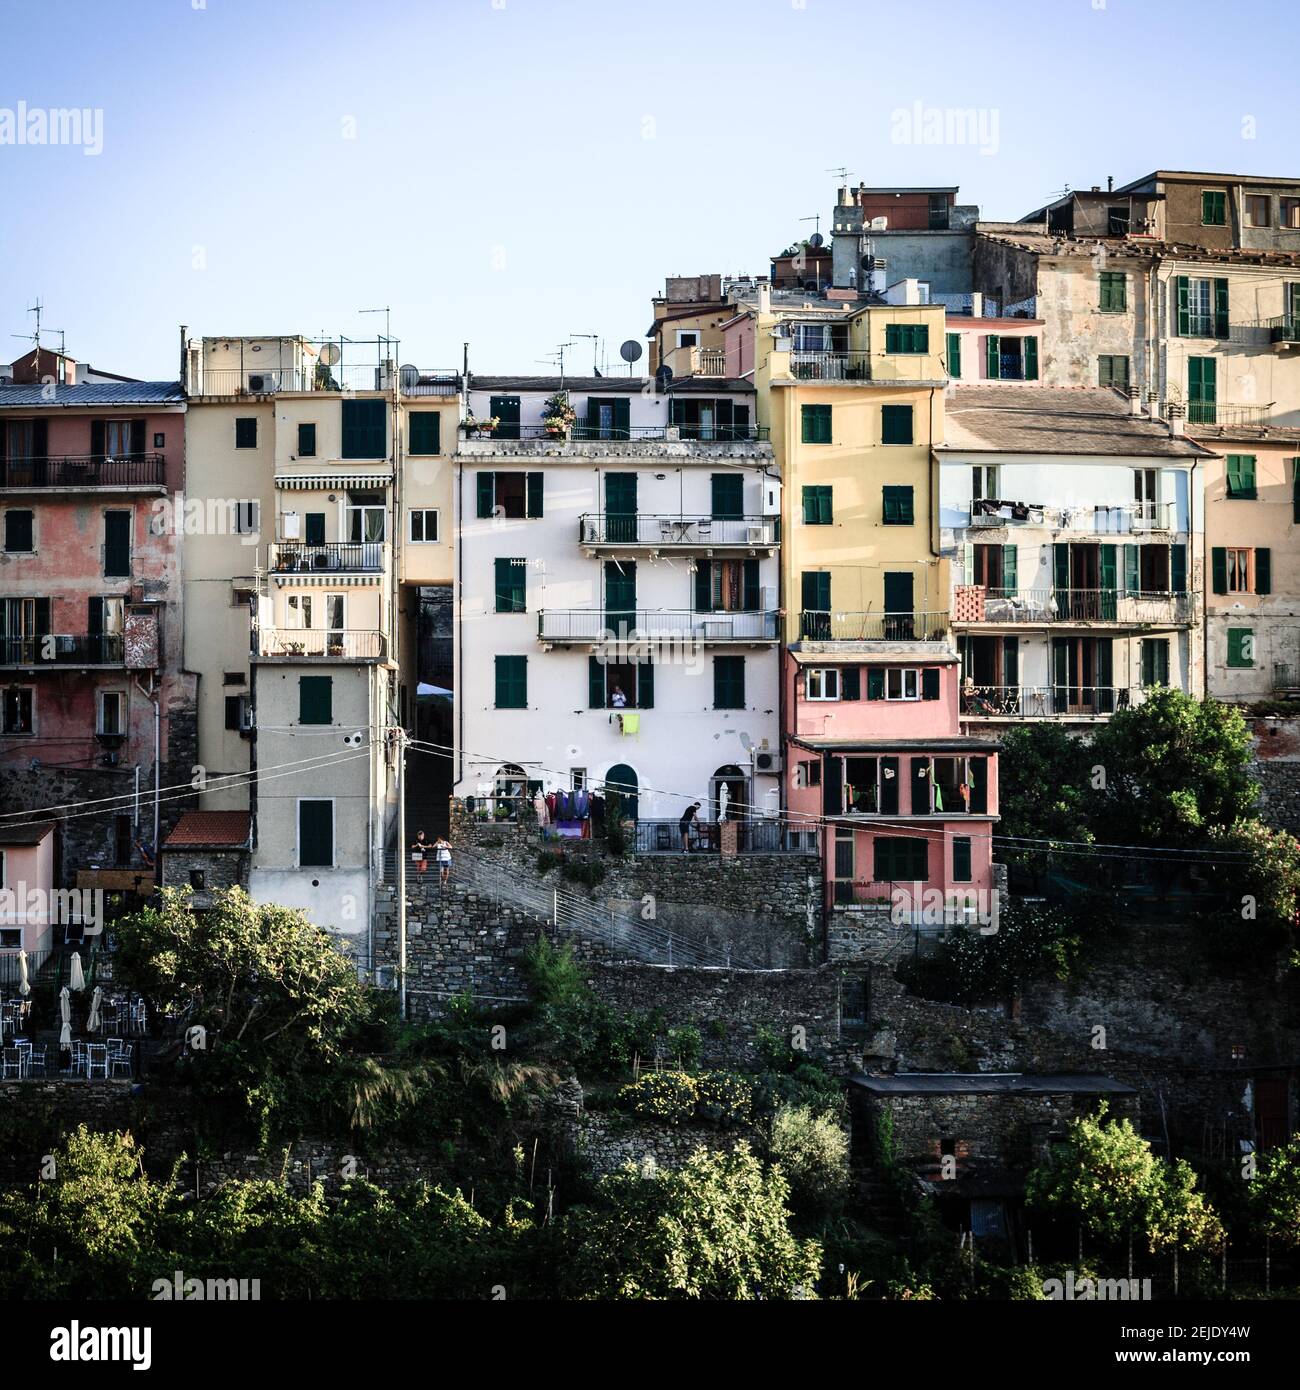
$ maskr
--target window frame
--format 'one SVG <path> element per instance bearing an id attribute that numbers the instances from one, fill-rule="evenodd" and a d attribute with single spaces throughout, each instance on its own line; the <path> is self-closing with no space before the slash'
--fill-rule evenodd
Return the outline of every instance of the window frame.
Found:
<path id="1" fill-rule="evenodd" d="M 296 797 L 295 836 L 295 860 L 297 868 L 337 868 L 338 848 L 336 797 Z M 330 808 L 330 859 L 326 862 L 308 862 L 303 860 L 302 831 L 302 807 L 307 804 L 328 804 Z"/>
<path id="2" fill-rule="evenodd" d="M 916 524 L 914 497 L 914 487 L 910 485 L 882 485 L 882 524 L 908 526 Z M 891 503 L 897 514 L 891 517 Z"/>
<path id="3" fill-rule="evenodd" d="M 1098 311 L 1102 313 L 1127 313 L 1127 273 L 1122 271 L 1103 270 L 1099 272 L 1099 286 Z"/>
<path id="4" fill-rule="evenodd" d="M 840 670 L 836 667 L 808 667 L 805 672 L 804 699 L 815 702 L 839 702 L 842 698 L 841 691 L 842 687 Z"/>
<path id="5" fill-rule="evenodd" d="M 718 710 L 746 710 L 747 704 L 745 657 L 733 654 L 727 654 L 713 657 L 713 709 Z M 719 698 L 724 692 L 720 674 L 724 670 L 734 673 L 726 679 L 726 685 L 731 688 L 727 692 L 732 698 L 732 702 L 722 703 Z M 736 671 L 739 675 L 738 683 L 735 676 Z M 729 663 L 724 667 L 719 663 Z M 738 692 L 739 699 L 734 699 Z M 730 663 L 737 663 L 733 667 Z"/>
<path id="6" fill-rule="evenodd" d="M 915 408 L 909 404 L 883 404 L 881 408 L 880 440 L 881 446 L 894 447 L 915 447 Z M 887 428 L 886 421 L 901 421 L 906 411 L 907 427 L 907 439 L 891 439 L 886 436 L 892 431 Z"/>
<path id="7" fill-rule="evenodd" d="M 833 441 L 833 408 L 831 404 L 823 403 L 801 403 L 801 443 L 809 445 L 831 445 Z"/>
<path id="8" fill-rule="evenodd" d="M 299 421 L 297 425 L 297 449 L 296 458 L 316 458 L 318 454 L 318 430 L 316 421 Z M 310 441 L 310 447 L 305 447 L 304 441 L 309 437 Z"/>
<path id="9" fill-rule="evenodd" d="M 528 706 L 528 656 L 515 653 L 497 653 L 494 657 L 494 701 L 493 708 L 500 710 L 526 710 Z M 498 697 L 502 691 L 502 662 L 522 663 L 517 667 L 512 667 L 508 679 L 511 686 L 517 688 L 523 698 L 517 702 L 501 703 Z"/>
<path id="10" fill-rule="evenodd" d="M 904 702 L 920 701 L 921 697 L 921 688 L 920 669 L 915 667 L 885 667 L 884 695 L 885 701 Z M 891 681 L 892 677 L 898 677 L 899 694 L 890 694 Z M 912 693 L 907 693 L 908 677 L 911 678 Z"/>
<path id="11" fill-rule="evenodd" d="M 407 454 L 412 457 L 434 457 L 442 454 L 441 427 L 442 412 L 438 410 L 407 410 Z M 420 447 L 427 444 L 428 440 L 421 440 L 421 446 L 417 446 L 416 438 L 417 434 L 416 420 L 422 421 L 421 431 L 428 429 L 430 420 L 435 448 Z"/>
<path id="12" fill-rule="evenodd" d="M 21 507 L 5 507 L 0 522 L 0 542 L 0 553 L 16 556 L 37 554 L 37 513 L 35 508 Z M 27 529 L 29 542 L 26 548 L 15 548 L 10 546 L 9 541 L 10 518 L 25 514 L 30 518 Z"/>
<path id="13" fill-rule="evenodd" d="M 236 450 L 254 449 L 258 447 L 258 416 L 246 417 L 234 417 L 234 446 Z M 251 441 L 248 437 L 251 428 Z"/>
<path id="14" fill-rule="evenodd" d="M 95 732 L 97 736 L 110 737 L 127 737 L 126 692 L 116 687 L 97 689 L 95 704 Z M 118 714 L 118 728 L 107 728 L 104 716 L 105 706 L 109 701 L 115 702 Z"/>
<path id="15" fill-rule="evenodd" d="M 527 557 L 495 556 L 494 561 L 493 590 L 494 600 L 493 613 L 515 615 L 527 612 Z M 500 586 L 501 573 L 508 573 L 512 581 L 506 590 Z M 507 600 L 508 606 L 502 606 L 503 597 Z"/>
<path id="16" fill-rule="evenodd" d="M 35 736 L 37 729 L 37 705 L 34 685 L 15 685 L 6 684 L 0 692 L 0 733 L 7 737 L 28 737 Z M 22 702 L 25 696 L 28 728 L 11 727 L 8 722 L 8 704 L 11 696 L 16 696 L 19 702 L 17 713 L 22 714 Z"/>
<path id="17" fill-rule="evenodd" d="M 410 507 L 408 511 L 408 543 L 418 545 L 434 545 L 441 544 L 440 515 L 440 507 Z M 434 536 L 431 540 L 427 534 L 427 519 L 431 514 L 434 518 Z M 422 520 L 422 528 L 426 533 L 418 538 L 415 534 L 415 522 L 418 515 Z"/>
<path id="18" fill-rule="evenodd" d="M 1201 191 L 1201 226 L 1227 226 L 1227 190 L 1203 189 Z M 1210 216 L 1211 210 L 1218 215 Z"/>
<path id="19" fill-rule="evenodd" d="M 830 525 L 834 524 L 833 484 L 804 484 L 801 495 L 803 521 L 804 525 Z M 814 504 L 811 508 L 813 515 L 810 516 L 810 503 Z"/>

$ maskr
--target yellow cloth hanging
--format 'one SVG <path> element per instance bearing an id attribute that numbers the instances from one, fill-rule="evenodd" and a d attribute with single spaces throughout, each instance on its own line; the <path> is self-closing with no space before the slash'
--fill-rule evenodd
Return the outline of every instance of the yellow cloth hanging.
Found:
<path id="1" fill-rule="evenodd" d="M 623 735 L 631 735 L 639 732 L 639 714 L 635 713 L 626 713 L 620 716 Z"/>

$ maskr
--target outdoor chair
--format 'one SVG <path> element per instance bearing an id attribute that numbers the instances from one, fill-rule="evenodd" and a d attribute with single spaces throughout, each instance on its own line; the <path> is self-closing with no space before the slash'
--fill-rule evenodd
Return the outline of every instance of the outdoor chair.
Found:
<path id="1" fill-rule="evenodd" d="M 0 1075 L 5 1079 L 21 1079 L 23 1072 L 22 1055 L 17 1047 L 5 1047 L 0 1055 Z"/>
<path id="2" fill-rule="evenodd" d="M 41 1044 L 32 1047 L 30 1051 L 29 1066 L 29 1073 L 42 1075 L 46 1074 L 48 1062 L 48 1048 L 46 1044 Z"/>
<path id="3" fill-rule="evenodd" d="M 75 1040 L 71 1044 L 72 1070 L 74 1074 L 84 1074 L 86 1059 L 86 1044 L 79 1040 Z"/>
<path id="4" fill-rule="evenodd" d="M 108 1052 L 106 1046 L 102 1044 L 88 1044 L 86 1048 L 86 1074 L 88 1080 L 108 1079 Z"/>
<path id="5" fill-rule="evenodd" d="M 130 1045 L 118 1052 L 111 1052 L 109 1056 L 110 1076 L 130 1079 L 133 1074 L 133 1049 Z"/>

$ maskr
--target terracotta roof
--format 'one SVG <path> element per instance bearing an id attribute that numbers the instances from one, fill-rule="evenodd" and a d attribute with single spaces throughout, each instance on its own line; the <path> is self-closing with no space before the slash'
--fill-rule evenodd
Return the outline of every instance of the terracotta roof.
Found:
<path id="1" fill-rule="evenodd" d="M 1110 388 L 998 387 L 953 386 L 945 411 L 945 443 L 935 451 L 941 454 L 975 451 L 1044 454 L 1101 455 L 1196 459 L 1211 453 L 1186 437 L 1172 436 L 1164 423 L 1130 413 L 1129 402 Z"/>
<path id="2" fill-rule="evenodd" d="M 245 811 L 191 811 L 183 814 L 163 845 L 164 850 L 182 848 L 245 848 L 249 845 L 251 826 L 250 813 Z"/>
<path id="3" fill-rule="evenodd" d="M 52 821 L 33 823 L 29 822 L 17 824 L 0 825 L 0 846 L 7 847 L 38 845 L 55 828 Z"/>

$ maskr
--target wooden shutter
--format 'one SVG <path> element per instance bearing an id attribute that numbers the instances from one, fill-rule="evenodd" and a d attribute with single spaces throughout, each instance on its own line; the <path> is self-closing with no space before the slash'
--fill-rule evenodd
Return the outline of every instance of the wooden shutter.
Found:
<path id="1" fill-rule="evenodd" d="M 951 333 L 946 337 L 947 355 L 947 369 L 950 377 L 954 379 L 960 379 L 961 373 L 961 334 Z"/>
<path id="2" fill-rule="evenodd" d="M 481 472 L 477 475 L 476 484 L 476 490 L 477 502 L 476 513 L 479 518 L 487 518 L 493 515 L 495 500 L 495 475 L 491 472 Z"/>
<path id="3" fill-rule="evenodd" d="M 1024 380 L 1037 380 L 1039 375 L 1038 366 L 1038 340 L 1036 336 L 1028 336 L 1023 339 L 1024 351 Z"/>
<path id="4" fill-rule="evenodd" d="M 986 377 L 992 379 L 998 379 L 1000 375 L 1000 340 L 998 336 L 990 334 L 986 338 Z"/>
<path id="5" fill-rule="evenodd" d="M 881 757 L 880 762 L 881 775 L 880 810 L 882 814 L 898 814 L 900 809 L 899 764 L 899 757 Z M 891 769 L 893 773 L 892 777 L 885 775 Z"/>
<path id="6" fill-rule="evenodd" d="M 143 456 L 146 451 L 146 421 L 142 419 L 135 419 L 130 422 L 130 452 L 135 456 Z"/>
<path id="7" fill-rule="evenodd" d="M 592 654 L 589 658 L 589 708 L 604 708 L 606 704 L 606 667 L 599 657 Z"/>
<path id="8" fill-rule="evenodd" d="M 1068 591 L 1070 587 L 1069 547 L 1067 543 L 1057 543 L 1053 544 L 1054 574 L 1054 587 L 1059 591 Z"/>
<path id="9" fill-rule="evenodd" d="M 613 409 L 614 438 L 623 439 L 630 439 L 630 398 L 615 398 L 612 403 Z"/>
<path id="10" fill-rule="evenodd" d="M 1185 543 L 1174 543 L 1170 549 L 1170 564 L 1171 586 L 1172 592 L 1176 594 L 1185 594 L 1187 590 L 1187 549 Z"/>
<path id="11" fill-rule="evenodd" d="M 922 669 L 921 676 L 921 694 L 923 700 L 936 700 L 940 699 L 941 675 L 940 669 L 936 667 L 927 667 Z"/>
<path id="12" fill-rule="evenodd" d="M 110 511 L 105 513 L 104 572 L 105 577 L 127 577 L 130 573 L 131 513 L 124 511 Z"/>
<path id="13" fill-rule="evenodd" d="M 929 765 L 930 761 L 928 757 L 913 757 L 909 760 L 911 764 L 911 815 L 928 815 L 931 811 L 931 780 L 929 774 Z"/>
<path id="14" fill-rule="evenodd" d="M 711 479 L 711 514 L 714 519 L 741 519 L 744 513 L 743 502 L 743 477 L 738 474 L 712 474 Z"/>
<path id="15" fill-rule="evenodd" d="M 818 489 L 814 487 L 805 485 L 802 490 L 803 514 L 804 524 L 818 524 L 819 518 L 819 506 Z"/>
<path id="16" fill-rule="evenodd" d="M 1216 278 L 1213 283 L 1214 289 L 1214 336 L 1221 339 L 1229 337 L 1230 330 L 1229 319 L 1229 281 L 1225 278 Z"/>
<path id="17" fill-rule="evenodd" d="M 242 695 L 231 695 L 224 698 L 224 726 L 226 730 L 240 731 L 241 727 L 240 715 L 241 711 Z"/>
<path id="18" fill-rule="evenodd" d="M 325 513 L 306 513 L 304 517 L 304 543 L 309 544 L 325 544 Z"/>
<path id="19" fill-rule="evenodd" d="M 517 559 L 509 557 L 496 557 L 494 561 L 495 611 L 501 613 L 517 613 L 526 611 L 526 568 Z"/>
<path id="20" fill-rule="evenodd" d="M 495 659 L 495 707 L 504 709 L 527 708 L 527 656 L 497 655 Z"/>
<path id="21" fill-rule="evenodd" d="M 1140 592 L 1140 562 L 1139 547 L 1135 544 L 1125 544 L 1123 548 L 1124 560 L 1124 591 L 1129 594 L 1134 594 Z"/>
<path id="22" fill-rule="evenodd" d="M 440 428 L 441 414 L 437 411 L 417 411 L 410 414 L 410 452 L 415 455 L 433 455 L 440 453 Z"/>
<path id="23" fill-rule="evenodd" d="M 1228 593 L 1226 551 L 1226 547 L 1212 547 L 1212 589 L 1215 594 L 1224 594 Z"/>
<path id="24" fill-rule="evenodd" d="M 299 678 L 299 724 L 330 724 L 332 720 L 332 678 L 327 676 L 304 676 Z"/>
<path id="25" fill-rule="evenodd" d="M 1018 550 L 1015 544 L 1002 545 L 1003 578 L 1002 593 L 1009 595 L 1015 595 L 1018 590 Z"/>
<path id="26" fill-rule="evenodd" d="M 49 635 L 51 631 L 51 601 L 49 597 L 37 597 L 34 601 L 34 608 L 35 636 L 41 636 Z"/>
<path id="27" fill-rule="evenodd" d="M 840 815 L 843 811 L 843 762 L 839 757 L 829 756 L 824 759 L 822 782 L 823 814 L 828 815 Z"/>
<path id="28" fill-rule="evenodd" d="M 761 600 L 759 562 L 757 558 L 748 558 L 743 561 L 742 607 L 746 611 L 756 611 L 760 608 Z"/>
<path id="29" fill-rule="evenodd" d="M 97 459 L 101 459 L 105 456 L 106 444 L 106 422 L 102 419 L 91 419 L 91 455 Z"/>
<path id="30" fill-rule="evenodd" d="M 969 809 L 972 814 L 988 814 L 987 786 L 988 758 L 979 756 L 970 758 L 968 763 L 970 783 L 970 792 Z"/>
<path id="31" fill-rule="evenodd" d="M 636 666 L 636 695 L 638 707 L 645 709 L 651 709 L 654 705 L 655 672 L 653 663 L 648 659 Z"/>
<path id="32" fill-rule="evenodd" d="M 301 866 L 331 866 L 333 862 L 333 802 L 325 800 L 299 801 L 299 862 Z"/>
<path id="33" fill-rule="evenodd" d="M 1293 524 L 1300 524 L 1300 457 L 1292 458 L 1293 480 L 1292 488 L 1293 494 Z"/>
<path id="34" fill-rule="evenodd" d="M 1101 595 L 1101 616 L 1103 620 L 1114 621 L 1117 615 L 1116 603 L 1118 586 L 1117 545 L 1103 543 L 1100 547 L 1099 584 Z"/>
<path id="35" fill-rule="evenodd" d="M 39 417 L 33 421 L 33 437 L 32 454 L 35 459 L 45 459 L 49 456 L 48 435 L 48 420 L 43 417 Z"/>
<path id="36" fill-rule="evenodd" d="M 1015 687 L 1019 685 L 1018 653 L 1018 638 L 1014 636 L 1003 637 L 1002 646 L 1002 682 L 1004 686 Z"/>
<path id="37" fill-rule="evenodd" d="M 526 508 L 526 515 L 529 519 L 543 517 L 543 472 L 529 472 L 526 476 L 527 499 Z"/>
<path id="38" fill-rule="evenodd" d="M 1186 275 L 1176 277 L 1176 336 L 1190 336 L 1189 279 Z"/>
<path id="39" fill-rule="evenodd" d="M 1268 595 L 1271 591 L 1271 552 L 1269 548 L 1256 548 L 1254 555 L 1255 584 L 1254 593 L 1261 595 Z"/>
<path id="40" fill-rule="evenodd" d="M 841 669 L 841 698 L 846 701 L 857 701 L 861 699 L 861 668 L 857 666 L 848 666 Z"/>
<path id="41" fill-rule="evenodd" d="M 918 324 L 913 327 L 912 334 L 912 345 L 911 350 L 918 353 L 925 353 L 929 351 L 928 338 L 928 324 Z"/>
<path id="42" fill-rule="evenodd" d="M 959 836 L 952 839 L 952 878 L 954 882 L 970 882 L 972 878 L 972 842 L 970 837 Z"/>
<path id="43" fill-rule="evenodd" d="M 867 678 L 867 700 L 883 700 L 885 693 L 885 673 L 883 668 L 875 667 L 869 667 Z"/>

